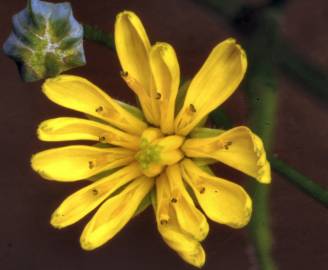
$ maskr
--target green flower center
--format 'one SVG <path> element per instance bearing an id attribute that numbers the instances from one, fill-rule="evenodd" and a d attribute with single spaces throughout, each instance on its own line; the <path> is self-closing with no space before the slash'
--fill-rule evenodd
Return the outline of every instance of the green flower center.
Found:
<path id="1" fill-rule="evenodd" d="M 174 164 L 178 162 L 183 158 L 183 154 L 180 148 L 185 138 L 175 135 L 164 136 L 161 131 L 157 128 L 150 127 L 145 130 L 141 136 L 139 147 L 139 150 L 135 156 L 136 161 L 137 160 L 144 175 L 148 177 L 153 177 L 159 175 L 165 167 L 165 166 Z"/>
<path id="2" fill-rule="evenodd" d="M 143 170 L 147 170 L 153 162 L 154 163 L 159 163 L 160 161 L 160 155 L 161 149 L 162 147 L 158 145 L 154 145 L 149 142 L 145 139 L 142 139 L 140 145 L 140 151 L 137 153 L 135 157 L 138 162 Z"/>

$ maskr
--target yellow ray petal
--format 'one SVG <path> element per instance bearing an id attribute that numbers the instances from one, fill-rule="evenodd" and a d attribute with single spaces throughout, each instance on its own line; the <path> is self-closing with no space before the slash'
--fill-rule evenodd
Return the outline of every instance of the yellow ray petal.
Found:
<path id="1" fill-rule="evenodd" d="M 241 186 L 226 180 L 210 175 L 202 170 L 189 159 L 186 159 L 181 162 L 182 173 L 183 177 L 192 188 L 199 203 L 206 214 L 210 219 L 219 223 L 225 224 L 234 228 L 239 228 L 244 226 L 248 223 L 251 216 L 252 208 L 252 202 L 245 190 Z"/>
<path id="2" fill-rule="evenodd" d="M 62 117 L 58 118 L 55 118 L 44 121 L 39 125 L 38 130 L 38 136 L 40 140 L 47 141 L 61 141 L 82 140 L 86 140 L 97 141 L 135 150 L 139 148 L 139 138 L 137 137 L 121 131 L 108 125 L 104 124 L 94 121 L 78 118 L 70 117 Z"/>
<path id="3" fill-rule="evenodd" d="M 270 165 L 266 158 L 266 154 L 261 139 L 253 133 L 246 127 L 240 126 L 224 132 L 217 136 L 208 138 L 195 138 L 186 140 L 182 148 L 182 149 L 186 156 L 196 158 L 211 158 L 219 161 L 257 179 L 260 183 L 270 183 L 271 179 L 271 174 Z"/>
<path id="4" fill-rule="evenodd" d="M 116 19 L 114 32 L 116 49 L 123 71 L 122 76 L 129 86 L 138 96 L 143 110 L 148 121 L 155 125 L 159 125 L 159 117 L 156 97 L 156 93 L 153 88 L 153 81 L 150 68 L 149 59 L 149 54 L 151 46 L 148 37 L 140 19 L 132 11 L 125 11 L 118 14 Z"/>
<path id="5" fill-rule="evenodd" d="M 140 176 L 141 173 L 136 163 L 132 163 L 116 172 L 89 185 L 79 190 L 71 195 L 63 201 L 61 205 L 57 208 L 53 214 L 51 219 L 51 223 L 54 227 L 61 228 L 68 226 L 76 222 L 85 216 L 94 209 L 114 192 L 119 188 L 134 179 Z"/>
<path id="6" fill-rule="evenodd" d="M 70 182 L 84 179 L 94 175 L 102 171 L 119 167 L 126 165 L 134 160 L 134 152 L 123 148 L 100 148 L 82 145 L 73 145 L 75 146 L 70 146 L 55 148 L 43 151 L 36 154 L 32 157 L 31 162 L 32 168 L 44 178 L 49 180 L 64 181 Z"/>
<path id="7" fill-rule="evenodd" d="M 134 215 L 140 203 L 153 186 L 154 180 L 146 177 L 140 177 L 127 186 L 126 188 L 117 195 L 110 198 L 102 205 L 90 221 L 86 226 L 81 236 L 80 241 L 82 248 L 86 250 L 92 250 L 104 244 L 117 234 L 127 223 Z"/>
<path id="8" fill-rule="evenodd" d="M 188 263 L 193 265 L 197 267 L 202 267 L 205 262 L 205 253 L 200 243 L 196 240 L 188 233 L 182 230 L 178 223 L 177 218 L 173 209 L 171 205 L 171 198 L 170 187 L 167 178 L 165 174 L 161 174 L 156 181 L 156 199 L 157 197 L 156 206 L 156 217 L 158 230 L 169 247 L 176 251 L 178 255 Z"/>
<path id="9" fill-rule="evenodd" d="M 148 56 L 151 46 L 147 35 L 142 23 L 136 14 L 130 11 L 125 11 L 118 14 L 116 18 L 115 27 L 115 40 L 116 50 L 123 70 L 128 72 L 134 78 L 144 87 L 145 87 L 145 91 L 149 91 L 152 83 L 151 73 L 149 63 Z M 150 95 L 150 92 L 147 93 Z"/>
<path id="10" fill-rule="evenodd" d="M 196 267 L 201 268 L 205 264 L 206 256 L 205 252 L 201 244 L 189 236 L 183 233 L 177 226 L 165 225 L 157 225 L 166 228 L 159 229 L 159 231 L 167 245 L 177 253 L 183 260 L 192 265 Z"/>
<path id="11" fill-rule="evenodd" d="M 212 51 L 204 64 L 192 81 L 187 91 L 183 106 L 175 120 L 175 129 L 177 134 L 186 135 L 210 112 L 221 104 L 235 91 L 242 79 L 246 71 L 247 65 L 247 60 L 244 52 L 234 39 L 227 39 L 216 46 Z"/>
<path id="12" fill-rule="evenodd" d="M 127 72 L 122 72 L 121 75 L 122 78 L 126 83 L 134 92 L 138 97 L 143 113 L 149 124 L 150 123 L 154 125 L 154 126 L 158 126 L 160 121 L 159 109 L 158 104 L 158 100 L 154 97 L 148 96 L 148 95 L 143 86 L 134 78 Z"/>
<path id="13" fill-rule="evenodd" d="M 159 103 L 160 109 L 160 121 L 161 131 L 166 134 L 172 134 L 174 131 L 174 123 L 175 103 L 177 95 L 180 82 L 180 71 L 178 61 L 175 52 L 173 48 L 170 44 L 164 43 L 156 43 L 152 48 L 150 54 L 150 62 L 156 90 L 157 94 L 156 98 L 157 98 Z"/>
<path id="14" fill-rule="evenodd" d="M 141 134 L 142 132 L 147 126 L 144 122 L 127 111 L 116 102 L 109 96 L 89 81 L 81 77 L 69 75 L 61 75 L 54 78 L 46 80 L 46 81 L 43 85 L 43 91 L 50 100 L 64 107 L 68 108 L 91 115 L 107 122 L 119 128 L 132 134 Z"/>
<path id="15" fill-rule="evenodd" d="M 192 199 L 186 190 L 182 180 L 180 169 L 179 165 L 176 164 L 168 167 L 166 171 L 167 177 L 168 182 L 170 187 L 171 200 L 171 204 L 175 212 L 179 226 L 184 232 L 188 233 L 197 240 L 200 241 L 204 240 L 208 234 L 209 228 L 206 217 L 196 208 Z"/>

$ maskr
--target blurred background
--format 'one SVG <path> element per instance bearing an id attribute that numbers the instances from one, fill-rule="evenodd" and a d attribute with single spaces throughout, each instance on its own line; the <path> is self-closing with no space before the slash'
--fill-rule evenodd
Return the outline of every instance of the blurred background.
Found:
<path id="1" fill-rule="evenodd" d="M 196 73 L 213 47 L 219 42 L 229 37 L 234 37 L 245 47 L 249 57 L 250 68 L 245 81 L 228 101 L 221 107 L 235 125 L 251 124 L 257 129 L 254 119 L 261 118 L 250 101 L 256 94 L 261 102 L 261 89 L 271 91 L 277 99 L 276 116 L 265 124 L 271 129 L 275 124 L 272 135 L 272 153 L 285 161 L 324 187 L 328 188 L 327 175 L 328 131 L 327 96 L 328 52 L 328 2 L 324 0 L 266 1 L 220 1 L 180 0 L 154 1 L 102 0 L 85 1 L 71 0 L 75 17 L 81 22 L 112 32 L 116 13 L 125 10 L 135 11 L 141 18 L 152 42 L 163 41 L 171 43 L 176 50 L 183 76 L 188 79 Z M 165 245 L 157 231 L 151 207 L 134 219 L 108 244 L 92 252 L 84 252 L 79 245 L 79 236 L 88 218 L 71 227 L 60 231 L 52 228 L 49 224 L 50 215 L 63 199 L 84 185 L 83 183 L 58 183 L 44 181 L 30 169 L 29 159 L 34 152 L 60 145 L 38 142 L 35 133 L 38 123 L 50 117 L 76 115 L 72 112 L 64 109 L 47 100 L 41 92 L 41 82 L 25 83 L 21 81 L 14 62 L 0 52 L 1 103 L 0 110 L 2 152 L 0 176 L 0 269 L 6 270 L 41 269 L 51 270 L 124 269 L 192 269 Z M 272 257 L 277 270 L 307 269 L 326 270 L 328 260 L 328 216 L 327 209 L 292 185 L 284 178 L 273 172 L 273 181 L 268 194 L 269 222 L 272 235 Z M 208 256 L 205 270 L 224 269 L 228 270 L 251 269 L 261 269 L 249 234 L 250 228 L 236 230 L 211 222 L 209 235 L 203 244 Z M 85 45 L 87 65 L 67 72 L 86 77 L 116 98 L 133 102 L 133 96 L 119 76 L 120 68 L 116 54 L 104 46 L 86 40 Z M 1 22 L 0 43 L 4 42 L 11 30 L 11 17 L 26 6 L 26 0 L 2 1 L 0 12 Z M 236 181 L 245 187 L 252 189 L 247 177 L 216 168 L 217 174 Z M 253 194 L 262 193 L 255 188 Z"/>

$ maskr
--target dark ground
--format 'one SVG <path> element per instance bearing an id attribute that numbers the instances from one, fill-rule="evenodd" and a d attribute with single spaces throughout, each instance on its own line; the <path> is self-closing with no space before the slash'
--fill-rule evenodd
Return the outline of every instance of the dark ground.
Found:
<path id="1" fill-rule="evenodd" d="M 29 168 L 29 161 L 31 154 L 54 145 L 39 142 L 35 135 L 37 124 L 42 120 L 52 117 L 73 114 L 47 101 L 40 90 L 40 83 L 25 84 L 20 81 L 13 62 L 0 53 L 0 72 L 2 94 L 0 110 L 1 114 L 2 169 L 0 175 L 0 269 L 5 270 L 47 270 L 132 269 L 191 269 L 164 244 L 156 230 L 153 214 L 150 209 L 134 220 L 116 237 L 107 245 L 93 252 L 85 252 L 80 249 L 78 239 L 86 219 L 70 228 L 59 231 L 51 228 L 48 221 L 51 213 L 64 198 L 84 184 L 65 184 L 44 181 Z M 149 1 L 103 1 L 99 0 L 87 1 L 71 0 L 75 15 L 81 21 L 112 31 L 115 14 L 124 9 L 134 10 L 142 19 L 152 41 L 167 41 L 175 46 L 184 76 L 189 77 L 196 72 L 213 46 L 225 38 L 237 35 L 214 12 L 194 2 L 185 0 Z M 290 185 L 285 179 L 273 174 L 271 199 L 272 223 L 274 238 L 274 255 L 280 270 L 304 269 L 327 270 L 328 257 L 328 214 L 326 209 Z M 281 74 L 279 82 L 279 111 L 274 152 L 310 177 L 328 188 L 327 176 L 328 126 L 327 108 L 303 90 L 302 85 Z M 281 30 L 291 43 L 304 55 L 328 71 L 328 2 L 323 0 L 300 0 L 289 3 L 281 20 Z M 246 236 L 246 230 L 235 230 L 211 223 L 211 231 L 204 245 L 207 252 L 207 263 L 204 269 L 224 269 L 228 270 L 255 269 Z M 108 91 L 114 97 L 132 101 L 132 96 L 120 78 L 118 61 L 114 53 L 103 47 L 86 41 L 87 66 L 73 70 L 73 73 L 86 77 Z M 24 0 L 2 1 L 0 11 L 1 23 L 0 44 L 9 35 L 11 16 L 26 5 Z M 234 118 L 236 125 L 246 123 L 243 91 L 239 90 L 223 106 Z"/>

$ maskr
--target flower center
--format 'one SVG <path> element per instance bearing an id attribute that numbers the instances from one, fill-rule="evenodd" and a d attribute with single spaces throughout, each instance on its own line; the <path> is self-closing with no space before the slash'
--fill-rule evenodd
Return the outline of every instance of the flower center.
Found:
<path id="1" fill-rule="evenodd" d="M 145 170 L 149 168 L 149 167 L 152 163 L 156 163 L 160 162 L 160 151 L 161 147 L 157 145 L 152 145 L 151 143 L 144 139 L 143 138 L 140 145 L 140 149 L 142 149 L 137 153 L 135 157 L 136 159 L 139 163 L 141 167 L 141 168 Z"/>
<path id="2" fill-rule="evenodd" d="M 145 175 L 149 177 L 153 177 L 161 173 L 166 165 L 172 165 L 178 162 L 183 158 L 183 154 L 180 148 L 184 141 L 184 137 L 175 135 L 164 136 L 158 128 L 148 128 L 142 133 L 140 142 L 139 151 L 136 153 L 135 158 L 138 162 L 143 173 Z"/>

